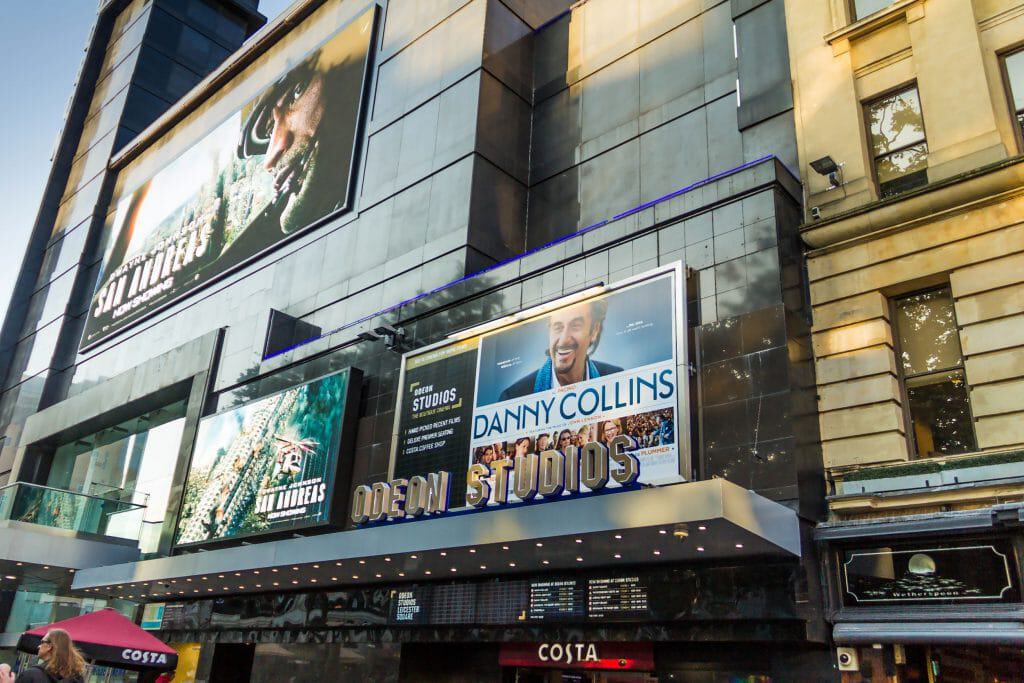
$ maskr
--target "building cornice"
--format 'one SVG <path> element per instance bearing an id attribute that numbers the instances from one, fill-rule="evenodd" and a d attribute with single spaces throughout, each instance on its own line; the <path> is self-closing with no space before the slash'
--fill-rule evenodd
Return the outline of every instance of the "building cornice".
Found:
<path id="1" fill-rule="evenodd" d="M 1024 156 L 1015 156 L 928 185 L 913 191 L 858 207 L 824 220 L 804 224 L 800 229 L 801 238 L 811 249 L 807 255 L 812 258 L 871 239 L 876 239 L 885 235 L 910 229 L 945 216 L 997 203 L 1024 193 Z"/>

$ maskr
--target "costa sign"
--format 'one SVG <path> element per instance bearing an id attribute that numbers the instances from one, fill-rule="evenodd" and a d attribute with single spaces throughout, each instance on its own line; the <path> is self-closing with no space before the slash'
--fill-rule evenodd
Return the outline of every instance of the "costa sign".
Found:
<path id="1" fill-rule="evenodd" d="M 499 656 L 500 666 L 569 669 L 635 670 L 645 671 L 654 670 L 653 648 L 650 643 L 583 642 L 504 643 Z"/>
<path id="2" fill-rule="evenodd" d="M 149 664 L 167 664 L 167 655 L 163 653 L 152 652 L 135 649 L 127 648 L 121 652 L 121 658 L 132 663 Z"/>

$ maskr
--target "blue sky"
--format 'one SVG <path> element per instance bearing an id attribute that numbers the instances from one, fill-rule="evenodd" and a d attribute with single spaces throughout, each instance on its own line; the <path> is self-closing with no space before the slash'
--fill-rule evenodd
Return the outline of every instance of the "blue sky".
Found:
<path id="1" fill-rule="evenodd" d="M 5 314 L 50 167 L 50 157 L 63 124 L 64 115 L 84 54 L 84 50 L 95 16 L 97 0 L 12 0 L 4 5 L 4 20 L 0 25 L 0 82 L 4 83 L 5 93 L 0 111 L 0 130 L 4 131 L 3 161 L 0 165 L 0 204 L 3 208 L 2 234 L 4 247 L 0 253 L 0 316 Z M 293 0 L 260 0 L 260 9 L 270 20 L 291 4 Z"/>

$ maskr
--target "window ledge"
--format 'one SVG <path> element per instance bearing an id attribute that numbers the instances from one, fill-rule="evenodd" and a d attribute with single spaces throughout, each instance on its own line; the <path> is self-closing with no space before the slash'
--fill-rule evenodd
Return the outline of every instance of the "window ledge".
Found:
<path id="1" fill-rule="evenodd" d="M 908 22 L 922 18 L 924 14 L 923 0 L 898 0 L 891 5 L 824 36 L 824 40 L 835 48 L 841 43 L 863 36 L 891 23 L 904 19 Z"/>

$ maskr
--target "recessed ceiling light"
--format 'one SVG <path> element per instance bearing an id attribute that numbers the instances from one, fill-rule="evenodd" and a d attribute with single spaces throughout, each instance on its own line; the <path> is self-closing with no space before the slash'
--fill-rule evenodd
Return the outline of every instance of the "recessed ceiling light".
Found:
<path id="1" fill-rule="evenodd" d="M 279 582 L 275 582 L 277 581 L 273 582 L 273 586 L 275 586 L 275 587 L 280 585 Z"/>
<path id="2" fill-rule="evenodd" d="M 622 539 L 622 535 L 620 534 L 615 534 L 614 538 L 618 540 L 620 540 Z"/>
<path id="3" fill-rule="evenodd" d="M 360 577 L 357 575 L 352 575 L 353 580 L 354 579 L 358 579 Z"/>
<path id="4" fill-rule="evenodd" d="M 487 569 L 486 565 L 480 565 L 480 569 L 482 570 L 486 570 Z"/>
<path id="5" fill-rule="evenodd" d="M 457 570 L 455 567 L 451 567 L 453 568 L 450 568 L 450 571 L 454 573 L 458 571 Z"/>
<path id="6" fill-rule="evenodd" d="M 208 578 L 207 576 L 203 576 L 202 578 L 201 576 L 201 580 L 206 581 L 208 580 Z"/>
<path id="7" fill-rule="evenodd" d="M 383 576 L 379 573 L 376 573 L 375 576 L 376 578 L 380 578 Z"/>
<path id="8" fill-rule="evenodd" d="M 224 586 L 222 589 L 226 591 L 230 589 L 229 588 L 228 586 Z"/>
<path id="9" fill-rule="evenodd" d="M 339 580 L 338 577 L 331 577 L 332 582 L 333 581 L 337 581 Z"/>
<path id="10" fill-rule="evenodd" d="M 221 574 L 217 576 L 219 577 L 217 578 L 219 578 L 223 579 L 225 575 Z"/>
<path id="11" fill-rule="evenodd" d="M 234 575 L 237 576 L 241 576 L 241 574 L 239 572 L 235 572 Z M 173 584 L 173 581 L 172 582 Z"/>
<path id="12" fill-rule="evenodd" d="M 411 559 L 418 559 L 418 556 L 416 554 L 412 554 L 411 556 L 410 554 Z"/>
<path id="13" fill-rule="evenodd" d="M 405 573 L 403 572 L 398 572 L 398 576 L 403 577 L 405 576 Z"/>
<path id="14" fill-rule="evenodd" d="M 536 547 L 543 547 L 543 543 L 541 542 L 537 542 L 536 545 Z"/>
<path id="15" fill-rule="evenodd" d="M 576 560 L 578 562 L 582 562 L 583 560 L 583 558 L 581 557 L 577 557 Z"/>
<path id="16" fill-rule="evenodd" d="M 279 569 L 275 568 L 272 568 L 271 572 L 275 573 L 279 572 Z"/>
<path id="17" fill-rule="evenodd" d="M 507 564 L 509 564 L 509 567 L 516 567 L 516 563 L 515 562 L 511 562 Z"/>
<path id="18" fill-rule="evenodd" d="M 476 553 L 476 549 L 469 549 L 469 551 L 471 554 L 475 554 Z"/>
<path id="19" fill-rule="evenodd" d="M 361 559 L 357 562 L 361 565 L 365 565 L 365 560 Z"/>
<path id="20" fill-rule="evenodd" d="M 255 585 L 256 588 L 261 588 L 262 586 L 263 585 L 258 583 L 256 584 Z"/>
<path id="21" fill-rule="evenodd" d="M 699 531 L 706 531 L 707 529 L 707 527 L 703 525 L 698 526 L 698 528 Z"/>
<path id="22" fill-rule="evenodd" d="M 16 580 L 17 578 L 16 576 L 12 575 L 7 575 L 3 578 L 5 578 L 9 580 Z"/>
<path id="23" fill-rule="evenodd" d="M 543 559 L 542 564 L 547 565 L 549 564 L 549 562 L 548 560 L 544 560 Z"/>
<path id="24" fill-rule="evenodd" d="M 582 539 L 578 538 L 574 540 L 577 544 L 581 544 L 583 541 Z"/>
<path id="25" fill-rule="evenodd" d="M 317 581 L 317 579 L 315 578 L 313 578 L 309 580 L 313 583 L 316 583 Z"/>
<path id="26" fill-rule="evenodd" d="M 736 548 L 741 549 L 744 547 L 742 543 L 736 543 L 735 546 Z"/>
<path id="27" fill-rule="evenodd" d="M 660 531 L 659 529 L 659 534 L 663 535 L 667 534 L 667 531 L 663 529 L 661 529 Z"/>
<path id="28" fill-rule="evenodd" d="M 698 552 L 704 552 L 706 548 L 699 546 L 696 548 Z"/>
<path id="29" fill-rule="evenodd" d="M 256 575 L 259 575 L 260 573 L 260 571 L 255 569 L 253 573 Z M 191 580 L 190 578 L 189 580 Z"/>
<path id="30" fill-rule="evenodd" d="M 336 561 L 336 566 L 342 566 L 342 562 L 338 561 L 337 563 Z"/>
<path id="31" fill-rule="evenodd" d="M 661 554 L 660 550 L 655 550 L 654 549 L 653 554 L 656 555 L 656 556 Z"/>
<path id="32" fill-rule="evenodd" d="M 615 554 L 614 557 L 616 559 L 621 559 L 621 554 Z"/>
<path id="33" fill-rule="evenodd" d="M 238 588 L 244 590 L 245 588 L 245 586 L 243 585 L 239 585 Z"/>
<path id="34" fill-rule="evenodd" d="M 320 567 L 320 565 L 318 564 L 313 564 L 313 568 L 315 569 L 319 569 Z"/>
<path id="35" fill-rule="evenodd" d="M 384 560 L 386 562 L 391 562 L 391 558 L 389 557 L 385 557 Z"/>
<path id="36" fill-rule="evenodd" d="M 296 580 L 292 580 L 292 584 L 295 585 L 299 584 L 298 583 L 298 581 Z"/>
<path id="37" fill-rule="evenodd" d="M 207 592 L 211 592 L 214 590 L 211 588 L 206 588 Z"/>
<path id="38" fill-rule="evenodd" d="M 443 551 L 441 551 L 440 554 L 440 556 L 445 557 L 447 556 L 447 552 Z"/>
<path id="39" fill-rule="evenodd" d="M 298 571 L 299 569 L 299 567 L 297 566 L 293 566 L 292 569 L 294 571 Z"/>
<path id="40" fill-rule="evenodd" d="M 431 575 L 431 571 L 430 570 L 426 570 L 425 573 L 427 575 Z"/>
<path id="41" fill-rule="evenodd" d="M 503 545 L 502 548 L 503 551 L 505 551 L 509 550 L 509 547 L 507 545 Z"/>

